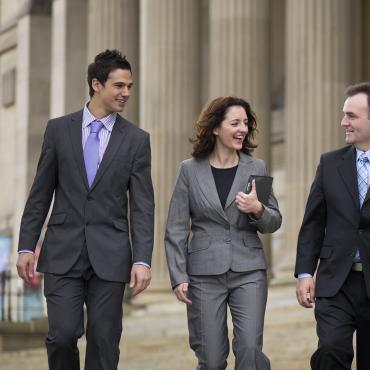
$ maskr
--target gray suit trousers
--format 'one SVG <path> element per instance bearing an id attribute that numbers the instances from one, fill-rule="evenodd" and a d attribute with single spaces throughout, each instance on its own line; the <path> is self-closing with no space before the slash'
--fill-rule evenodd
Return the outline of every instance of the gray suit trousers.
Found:
<path id="1" fill-rule="evenodd" d="M 195 276 L 191 274 L 188 296 L 193 303 L 187 307 L 190 345 L 198 359 L 197 370 L 223 370 L 227 368 L 227 359 L 229 352 L 229 346 L 227 320 L 227 306 L 229 306 L 232 318 L 234 336 L 232 345 L 235 358 L 235 370 L 270 370 L 270 361 L 262 352 L 264 318 L 267 296 L 267 288 L 266 271 L 258 270 L 247 272 L 235 272 L 229 271 L 220 275 Z"/>

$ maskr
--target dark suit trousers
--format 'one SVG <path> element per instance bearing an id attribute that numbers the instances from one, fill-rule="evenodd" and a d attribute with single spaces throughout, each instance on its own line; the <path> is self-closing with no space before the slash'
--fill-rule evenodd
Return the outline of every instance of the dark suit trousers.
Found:
<path id="1" fill-rule="evenodd" d="M 357 337 L 357 370 L 368 370 L 370 365 L 370 299 L 367 297 L 363 273 L 351 271 L 341 289 L 334 297 L 326 298 L 317 298 L 315 309 L 315 315 L 317 323 L 317 332 L 319 339 L 318 349 L 313 355 L 311 359 L 311 366 L 313 370 L 350 370 L 354 354 L 353 349 L 353 335 L 356 330 Z"/>
<path id="2" fill-rule="evenodd" d="M 119 355 L 119 345 L 122 329 L 122 306 L 125 283 L 105 281 L 96 276 L 90 265 L 86 247 L 85 247 L 80 257 L 69 273 L 64 275 L 45 274 L 44 281 L 45 287 L 44 292 L 47 303 L 49 330 L 46 340 L 47 351 L 50 370 L 80 370 L 80 363 L 77 342 L 84 332 L 84 304 L 86 304 L 87 314 L 86 338 L 87 342 L 85 364 L 85 370 L 117 370 Z"/>

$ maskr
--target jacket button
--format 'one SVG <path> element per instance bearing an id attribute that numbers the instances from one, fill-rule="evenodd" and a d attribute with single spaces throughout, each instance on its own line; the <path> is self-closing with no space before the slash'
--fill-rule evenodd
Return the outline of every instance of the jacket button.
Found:
<path id="1" fill-rule="evenodd" d="M 225 225 L 225 229 L 228 230 L 230 230 L 230 225 Z"/>
<path id="2" fill-rule="evenodd" d="M 358 232 L 360 234 L 364 233 L 363 232 L 363 229 L 359 229 Z"/>
<path id="3" fill-rule="evenodd" d="M 93 198 L 90 194 L 89 196 L 88 194 L 87 199 L 89 201 L 93 200 Z"/>

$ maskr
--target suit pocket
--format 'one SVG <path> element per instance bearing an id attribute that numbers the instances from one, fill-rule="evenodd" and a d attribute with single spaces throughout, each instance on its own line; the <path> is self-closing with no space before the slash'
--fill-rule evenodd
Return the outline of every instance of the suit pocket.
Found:
<path id="1" fill-rule="evenodd" d="M 194 239 L 192 240 L 189 246 L 188 251 L 189 254 L 200 251 L 205 250 L 209 248 L 211 243 L 211 238 L 207 237 L 208 238 L 204 238 Z"/>
<path id="2" fill-rule="evenodd" d="M 253 234 L 253 237 L 245 238 L 243 238 L 243 242 L 245 247 L 249 248 L 253 248 L 262 249 L 263 247 L 261 242 L 257 235 L 258 234 Z"/>
<path id="3" fill-rule="evenodd" d="M 58 214 L 52 214 L 50 217 L 48 224 L 48 226 L 53 225 L 63 224 L 65 221 L 67 215 L 65 213 L 62 213 Z"/>
<path id="4" fill-rule="evenodd" d="M 333 247 L 331 246 L 326 246 L 324 245 L 321 249 L 320 255 L 320 259 L 330 258 L 329 257 L 331 256 L 333 249 Z"/>
<path id="5" fill-rule="evenodd" d="M 113 225 L 119 230 L 127 232 L 128 231 L 128 227 L 126 221 L 121 219 L 115 219 L 113 220 L 112 221 Z"/>

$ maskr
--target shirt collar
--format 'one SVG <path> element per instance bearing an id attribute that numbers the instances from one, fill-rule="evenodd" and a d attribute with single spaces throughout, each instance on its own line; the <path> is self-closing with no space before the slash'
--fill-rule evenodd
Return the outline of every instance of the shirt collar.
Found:
<path id="1" fill-rule="evenodd" d="M 364 152 L 366 156 L 369 160 L 370 163 L 370 148 L 368 151 L 364 151 L 360 150 L 357 148 L 356 149 L 356 160 L 357 162 L 360 156 L 360 154 L 361 156 Z"/>
<path id="2" fill-rule="evenodd" d="M 84 105 L 83 112 L 83 116 L 82 127 L 85 128 L 91 124 L 93 121 L 99 120 L 93 115 L 88 108 L 88 103 L 90 102 L 88 102 Z M 106 129 L 111 132 L 112 130 L 117 117 L 117 113 L 116 112 L 112 112 L 112 113 L 100 119 L 99 119 L 103 124 Z"/>

